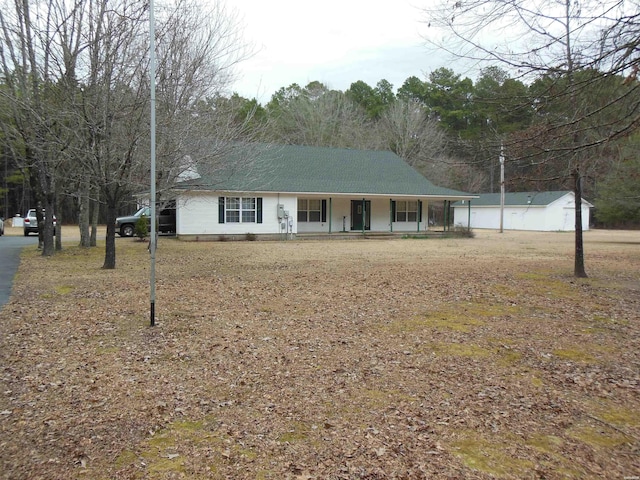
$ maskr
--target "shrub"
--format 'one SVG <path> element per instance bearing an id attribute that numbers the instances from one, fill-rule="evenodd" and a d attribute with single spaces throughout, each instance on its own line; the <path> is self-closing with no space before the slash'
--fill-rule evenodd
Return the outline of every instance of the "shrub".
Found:
<path id="1" fill-rule="evenodd" d="M 257 240 L 257 235 L 253 233 L 247 233 L 245 237 L 247 241 L 253 241 Z"/>
<path id="2" fill-rule="evenodd" d="M 140 239 L 140 241 L 144 240 L 148 234 L 148 224 L 146 215 L 141 215 L 137 221 L 134 228 L 134 235 Z"/>
<path id="3" fill-rule="evenodd" d="M 454 228 L 453 232 L 455 236 L 467 238 L 474 238 L 475 234 L 471 228 L 466 226 L 460 225 L 456 225 Z"/>

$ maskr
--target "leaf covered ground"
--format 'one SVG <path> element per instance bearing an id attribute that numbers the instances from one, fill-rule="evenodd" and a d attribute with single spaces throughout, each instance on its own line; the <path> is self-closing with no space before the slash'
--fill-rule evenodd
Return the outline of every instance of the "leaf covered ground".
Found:
<path id="1" fill-rule="evenodd" d="M 474 239 L 414 239 L 196 243 L 161 237 L 157 256 L 156 327 L 149 327 L 149 256 L 145 243 L 118 238 L 116 271 L 101 270 L 103 249 L 80 249 L 70 240 L 60 254 L 43 259 L 33 246 L 25 249 L 11 300 L 0 312 L 0 479 L 227 479 L 268 479 L 519 478 L 544 479 L 625 478 L 640 476 L 640 232 L 585 232 L 587 279 L 573 279 L 572 233 L 477 232 Z"/>

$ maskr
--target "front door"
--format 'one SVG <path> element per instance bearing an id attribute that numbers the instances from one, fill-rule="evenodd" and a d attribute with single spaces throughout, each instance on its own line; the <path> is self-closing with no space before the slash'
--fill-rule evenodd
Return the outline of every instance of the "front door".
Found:
<path id="1" fill-rule="evenodd" d="M 364 230 L 370 230 L 371 206 L 371 202 L 367 200 L 351 200 L 351 230 L 363 230 L 363 221 L 364 223 Z"/>

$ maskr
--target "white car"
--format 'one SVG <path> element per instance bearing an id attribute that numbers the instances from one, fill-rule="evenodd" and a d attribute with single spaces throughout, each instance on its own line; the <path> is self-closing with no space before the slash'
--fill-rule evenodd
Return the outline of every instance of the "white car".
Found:
<path id="1" fill-rule="evenodd" d="M 30 232 L 31 233 L 38 233 L 38 224 L 36 216 L 36 209 L 29 209 L 27 213 L 24 218 L 24 225 L 23 230 L 24 236 L 28 236 Z M 54 227 L 56 226 L 57 220 L 54 214 L 53 223 Z"/>

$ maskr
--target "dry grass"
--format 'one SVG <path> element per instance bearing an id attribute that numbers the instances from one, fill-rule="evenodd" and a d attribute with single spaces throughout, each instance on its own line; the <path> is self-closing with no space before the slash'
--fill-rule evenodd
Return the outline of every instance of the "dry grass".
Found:
<path id="1" fill-rule="evenodd" d="M 320 479 L 365 478 L 620 478 L 640 475 L 640 356 L 640 232 L 591 232 L 585 234 L 588 280 L 572 278 L 572 233 L 477 233 L 475 239 L 384 240 L 188 243 L 161 237 L 157 258 L 157 326 L 149 328 L 149 256 L 144 243 L 118 238 L 118 269 L 101 271 L 103 249 L 81 250 L 69 239 L 62 254 L 43 259 L 34 248 L 25 250 L 11 302 L 0 312 L 0 477 L 5 478 L 167 479 L 172 478 Z"/>

